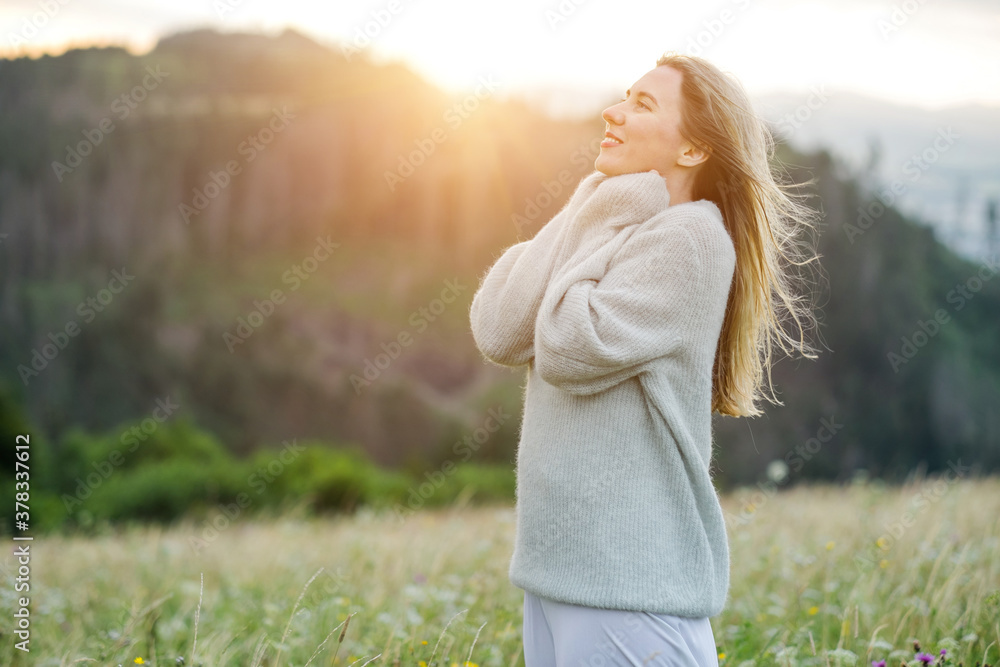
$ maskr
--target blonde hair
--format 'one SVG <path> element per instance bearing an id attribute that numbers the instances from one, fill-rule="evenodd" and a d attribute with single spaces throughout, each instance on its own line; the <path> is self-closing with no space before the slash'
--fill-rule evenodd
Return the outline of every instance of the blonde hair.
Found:
<path id="1" fill-rule="evenodd" d="M 818 268 L 818 258 L 802 232 L 815 232 L 816 211 L 801 201 L 806 196 L 792 193 L 793 189 L 813 184 L 814 180 L 794 186 L 783 182 L 770 161 L 774 153 L 774 139 L 766 123 L 754 113 L 741 83 L 701 58 L 666 52 L 657 62 L 657 66 L 670 66 L 682 74 L 680 132 L 686 139 L 711 154 L 695 176 L 693 199 L 709 199 L 718 205 L 736 251 L 736 265 L 713 367 L 712 411 L 729 416 L 756 416 L 762 414 L 755 403 L 762 397 L 777 405 L 783 404 L 775 397 L 771 374 L 774 348 L 815 359 L 817 353 L 806 340 L 806 331 L 816 327 L 816 318 L 804 295 L 795 294 L 795 287 L 806 285 L 802 269 Z M 789 319 L 794 323 L 793 333 L 783 329 Z M 762 392 L 764 370 L 767 374 L 767 392 Z"/>

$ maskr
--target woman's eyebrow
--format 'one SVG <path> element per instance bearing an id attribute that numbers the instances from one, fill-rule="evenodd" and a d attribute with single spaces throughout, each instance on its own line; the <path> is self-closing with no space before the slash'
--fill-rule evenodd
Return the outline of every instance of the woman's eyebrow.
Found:
<path id="1" fill-rule="evenodd" d="M 643 96 L 651 100 L 654 104 L 658 106 L 657 100 L 650 94 L 644 91 L 637 91 L 637 96 L 643 97 Z M 626 98 L 631 94 L 631 89 L 628 89 L 625 94 Z"/>

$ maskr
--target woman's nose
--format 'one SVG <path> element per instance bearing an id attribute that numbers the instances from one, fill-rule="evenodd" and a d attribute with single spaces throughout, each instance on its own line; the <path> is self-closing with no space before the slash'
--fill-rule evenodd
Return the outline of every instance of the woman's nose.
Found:
<path id="1" fill-rule="evenodd" d="M 620 125 L 622 121 L 622 114 L 617 103 L 605 109 L 602 113 L 602 117 L 606 122 L 617 125 Z"/>

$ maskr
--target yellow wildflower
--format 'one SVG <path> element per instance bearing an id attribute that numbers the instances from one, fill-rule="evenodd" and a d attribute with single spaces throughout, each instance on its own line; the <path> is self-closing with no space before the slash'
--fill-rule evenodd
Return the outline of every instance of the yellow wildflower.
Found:
<path id="1" fill-rule="evenodd" d="M 817 614 L 819 610 L 817 606 L 813 606 L 808 609 L 808 614 L 811 615 L 815 615 Z"/>

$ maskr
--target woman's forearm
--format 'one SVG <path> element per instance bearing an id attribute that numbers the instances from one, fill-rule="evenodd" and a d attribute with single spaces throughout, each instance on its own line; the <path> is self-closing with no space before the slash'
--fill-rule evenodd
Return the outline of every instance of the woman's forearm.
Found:
<path id="1" fill-rule="evenodd" d="M 567 217 L 564 210 L 543 227 L 532 240 L 510 246 L 488 271 L 474 297 L 470 312 L 471 327 L 476 344 L 485 356 L 496 363 L 507 366 L 520 366 L 528 363 L 534 355 L 533 347 L 535 319 L 551 275 L 566 251 L 566 235 L 561 233 Z"/>

